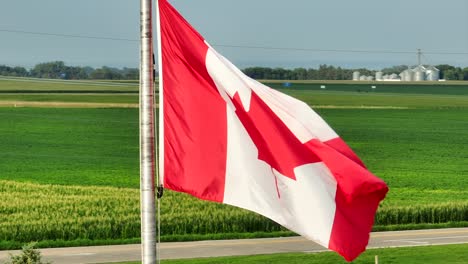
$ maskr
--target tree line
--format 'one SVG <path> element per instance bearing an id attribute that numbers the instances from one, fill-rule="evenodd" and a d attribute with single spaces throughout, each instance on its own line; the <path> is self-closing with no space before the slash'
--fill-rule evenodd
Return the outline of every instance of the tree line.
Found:
<path id="1" fill-rule="evenodd" d="M 340 67 L 336 67 L 328 65 L 320 65 L 318 69 L 312 68 L 307 69 L 303 68 L 288 69 L 280 68 L 256 67 L 245 68 L 243 72 L 250 77 L 255 79 L 282 80 L 351 80 L 354 71 L 359 71 L 363 75 L 371 75 L 375 74 L 374 71 L 369 70 L 364 68 L 356 69 L 345 69 Z"/>
<path id="2" fill-rule="evenodd" d="M 67 66 L 63 61 L 55 61 L 53 62 L 39 63 L 29 70 L 23 67 L 13 67 L 0 65 L 0 75 L 6 76 L 29 77 L 73 80 L 78 79 L 134 80 L 139 79 L 139 68 L 124 68 L 120 69 L 104 66 L 100 68 L 73 66 Z M 361 75 L 375 76 L 376 71 L 363 68 L 353 69 L 348 69 L 327 65 L 321 65 L 317 68 L 297 68 L 293 69 L 260 67 L 252 67 L 246 68 L 242 71 L 250 77 L 256 79 L 281 80 L 351 80 L 354 71 L 359 71 Z M 468 80 L 468 67 L 462 68 L 444 64 L 434 66 L 440 70 L 440 78 L 450 80 Z M 383 74 L 400 73 L 409 67 L 405 65 L 401 65 L 382 69 Z"/>
<path id="3" fill-rule="evenodd" d="M 25 77 L 75 80 L 97 79 L 114 80 L 139 80 L 139 68 L 123 68 L 121 69 L 104 66 L 100 68 L 94 68 L 87 66 L 83 67 L 77 66 L 68 66 L 62 61 L 52 61 L 54 62 L 39 63 L 29 70 L 23 67 L 12 67 L 4 65 L 0 65 L 0 75 L 6 76 Z"/>
<path id="4" fill-rule="evenodd" d="M 371 70 L 363 68 L 353 69 L 345 69 L 340 67 L 336 67 L 328 65 L 321 65 L 317 68 L 302 68 L 288 69 L 280 68 L 254 67 L 246 68 L 242 71 L 250 77 L 255 79 L 276 80 L 352 80 L 353 72 L 358 71 L 362 75 L 371 76 L 375 76 L 376 70 Z M 440 78 L 448 80 L 468 80 L 468 67 L 462 68 L 444 64 L 434 66 L 440 70 Z M 408 65 L 400 65 L 382 69 L 383 74 L 399 74 L 404 70 L 408 69 Z"/>

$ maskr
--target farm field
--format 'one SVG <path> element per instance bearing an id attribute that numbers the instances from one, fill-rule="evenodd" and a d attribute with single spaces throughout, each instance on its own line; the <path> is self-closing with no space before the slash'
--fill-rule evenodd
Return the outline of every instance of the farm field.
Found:
<path id="1" fill-rule="evenodd" d="M 26 78 L 0 77 L 0 107 L 11 106 L 18 102 L 34 102 L 94 103 L 131 104 L 138 104 L 138 83 L 134 81 L 88 81 L 66 80 L 56 80 L 44 79 Z"/>
<path id="2" fill-rule="evenodd" d="M 16 247 L 31 240 L 54 241 L 59 244 L 77 240 L 115 242 L 135 241 L 140 232 L 139 215 L 138 109 L 112 108 L 105 109 L 81 108 L 19 108 L 5 107 L 0 109 L 0 191 L 3 198 L 0 202 L 0 248 Z M 443 94 L 439 95 L 383 93 L 379 94 L 350 92 L 294 90 L 290 89 L 286 92 L 313 105 L 326 106 L 341 106 L 345 108 L 321 107 L 316 109 L 359 155 L 371 171 L 389 184 L 390 192 L 380 208 L 376 220 L 376 230 L 399 229 L 431 226 L 468 226 L 468 181 L 466 181 L 468 152 L 464 146 L 468 139 L 468 94 L 458 95 Z M 228 206 L 196 200 L 186 195 L 167 191 L 162 201 L 162 236 L 165 241 L 177 240 L 280 235 L 291 235 L 272 222 L 258 215 Z M 28 94 L 33 101 L 35 96 L 50 96 L 47 94 Z M 368 97 L 380 98 L 377 105 Z M 103 95 L 82 95 L 97 98 Z M 76 95 L 62 94 L 64 98 Z M 126 95 L 116 93 L 115 98 Z M 0 92 L 0 101 L 5 97 Z"/>
<path id="3" fill-rule="evenodd" d="M 286 89 L 281 85 L 286 81 L 262 81 L 266 84 L 307 102 L 314 106 L 376 106 L 399 107 L 453 107 L 458 106 L 463 107 L 468 104 L 468 97 L 459 95 L 468 95 L 468 84 L 464 82 L 449 82 L 445 84 L 435 83 L 428 84 L 420 83 L 413 83 L 389 84 L 345 81 L 291 81 L 293 86 Z M 138 103 L 138 87 L 136 81 L 75 81 L 32 79 L 5 77 L 0 77 L 0 101 L 81 102 L 126 103 Z M 326 85 L 327 89 L 321 89 L 320 85 Z M 369 88 L 373 85 L 377 85 L 376 89 Z"/>
<path id="4" fill-rule="evenodd" d="M 321 90 L 334 91 L 343 91 L 363 93 L 387 93 L 410 94 L 434 94 L 457 95 L 466 95 L 468 92 L 468 87 L 465 81 L 437 82 L 377 82 L 347 81 L 268 81 L 266 80 L 262 82 L 274 89 L 285 88 L 283 83 L 290 82 L 290 89 L 299 90 L 317 91 Z M 371 88 L 375 85 L 375 89 Z"/>
<path id="5" fill-rule="evenodd" d="M 59 92 L 63 93 L 68 92 L 122 92 L 138 92 L 138 82 L 133 82 L 102 81 L 63 80 L 53 79 L 23 78 L 21 78 L 0 76 L 0 93 L 11 92 L 21 93 L 40 92 Z"/>
<path id="6" fill-rule="evenodd" d="M 340 107 L 351 108 L 357 108 L 361 107 L 366 108 L 372 107 L 381 108 L 442 108 L 465 107 L 468 103 L 468 96 L 442 95 L 410 94 L 403 96 L 397 94 L 387 93 L 378 93 L 368 94 L 352 92 L 328 91 L 315 91 L 284 89 L 279 90 L 283 92 L 300 99 L 317 108 L 336 108 Z M 82 103 L 106 103 L 129 104 L 138 104 L 138 95 L 125 93 L 96 93 L 92 92 L 82 93 L 52 93 L 48 92 L 42 93 L 0 93 L 0 106 L 6 102 L 63 102 L 67 103 L 71 102 Z"/>
<path id="7" fill-rule="evenodd" d="M 79 103 L 102 103 L 125 104 L 138 104 L 138 94 L 103 94 L 105 93 L 96 94 L 82 93 L 84 94 L 69 93 L 65 94 L 61 93 L 28 93 L 24 94 L 22 93 L 14 94 L 10 93 L 6 94 L 0 94 L 0 105 L 7 103 L 32 102 L 59 102 L 72 103 L 70 102 Z"/>
<path id="8" fill-rule="evenodd" d="M 440 108 L 453 108 L 458 107 L 465 108 L 468 104 L 468 95 L 444 95 L 416 94 L 404 94 L 406 95 L 391 93 L 365 93 L 334 91 L 315 91 L 303 90 L 281 89 L 279 90 L 297 98 L 316 108 L 360 108 L 393 108 L 397 109 L 412 108 L 427 108 L 431 109 Z"/>

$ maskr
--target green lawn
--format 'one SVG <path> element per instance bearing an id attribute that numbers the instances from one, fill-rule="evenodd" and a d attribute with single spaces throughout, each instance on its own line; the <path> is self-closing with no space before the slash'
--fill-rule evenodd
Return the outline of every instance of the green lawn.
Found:
<path id="1" fill-rule="evenodd" d="M 381 264 L 464 264 L 468 263 L 468 244 L 461 245 L 432 246 L 399 248 L 373 249 L 368 250 L 351 263 L 360 264 L 365 264 L 374 263 L 376 254 Z M 192 259 L 184 260 L 164 260 L 160 263 L 169 264 L 250 264 L 261 263 L 278 264 L 282 263 L 301 264 L 333 264 L 348 263 L 335 253 L 331 252 L 325 252 L 321 253 L 305 253 L 279 254 L 248 256 Z M 120 264 L 137 264 L 141 262 L 125 262 Z"/>

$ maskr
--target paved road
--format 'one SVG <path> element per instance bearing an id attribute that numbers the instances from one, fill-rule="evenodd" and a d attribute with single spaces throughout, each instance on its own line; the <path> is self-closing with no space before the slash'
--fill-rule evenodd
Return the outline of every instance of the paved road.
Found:
<path id="1" fill-rule="evenodd" d="M 168 259 L 195 258 L 204 257 L 263 254 L 293 252 L 315 252 L 326 251 L 323 247 L 299 237 L 288 237 L 284 238 L 256 239 L 210 241 L 161 243 L 161 259 Z M 399 247 L 454 244 L 459 244 L 468 243 L 468 228 L 456 228 L 452 229 L 421 230 L 411 231 L 381 232 L 371 233 L 371 240 L 368 248 Z M 130 261 L 135 261 L 140 259 L 140 245 L 134 245 L 103 246 L 47 249 L 41 250 L 45 259 L 52 261 L 57 264 L 62 263 L 72 264 L 85 263 L 100 263 Z M 0 251 L 0 263 L 5 261 L 8 257 L 10 253 L 17 253 L 17 251 Z"/>

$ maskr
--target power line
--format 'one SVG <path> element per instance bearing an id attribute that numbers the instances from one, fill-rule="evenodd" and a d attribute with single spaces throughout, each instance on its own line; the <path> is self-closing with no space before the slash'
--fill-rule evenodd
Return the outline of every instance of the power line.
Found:
<path id="1" fill-rule="evenodd" d="M 37 35 L 44 36 L 52 36 L 59 37 L 72 38 L 91 39 L 108 40 L 117 41 L 138 42 L 138 40 L 134 39 L 121 38 L 109 37 L 102 37 L 92 36 L 82 35 L 62 34 L 56 33 L 40 32 L 24 31 L 18 30 L 0 29 L 0 32 L 16 33 L 23 34 Z"/>
<path id="2" fill-rule="evenodd" d="M 257 46 L 232 45 L 219 44 L 213 44 L 213 46 L 233 48 L 244 48 L 253 49 L 274 50 L 297 51 L 303 51 L 322 52 L 345 53 L 360 53 L 383 54 L 415 54 L 417 51 L 403 51 L 381 50 L 362 50 L 340 49 L 326 49 L 304 48 L 295 48 L 279 47 Z M 468 55 L 468 52 L 451 52 L 441 51 L 433 52 L 429 51 L 429 52 L 424 51 L 423 53 L 427 54 L 446 55 Z"/>
<path id="3" fill-rule="evenodd" d="M 378 54 L 415 54 L 415 51 L 405 51 L 385 50 L 381 50 L 339 49 L 328 49 L 308 48 L 286 47 L 260 46 L 240 45 L 218 44 L 212 44 L 212 46 L 230 48 L 240 48 L 249 49 L 270 50 L 295 51 L 318 52 L 343 53 L 355 53 Z M 83 35 L 64 34 L 58 33 L 40 32 L 26 31 L 20 30 L 0 29 L 0 32 L 23 34 L 46 36 L 51 36 L 69 38 L 91 39 L 100 40 L 120 41 L 131 42 L 138 42 L 139 40 L 135 39 L 125 38 L 107 37 L 103 37 Z M 435 51 L 424 51 L 423 54 L 442 55 L 468 55 L 468 52 Z"/>
<path id="4" fill-rule="evenodd" d="M 213 46 L 233 48 L 242 48 L 255 49 L 274 50 L 297 51 L 302 51 L 323 52 L 346 53 L 378 53 L 383 54 L 381 53 L 396 54 L 413 54 L 416 52 L 410 51 L 401 51 L 379 50 L 360 50 L 338 49 L 324 49 L 302 48 L 294 48 L 278 47 L 256 46 L 231 45 L 218 44 L 214 44 Z"/>

